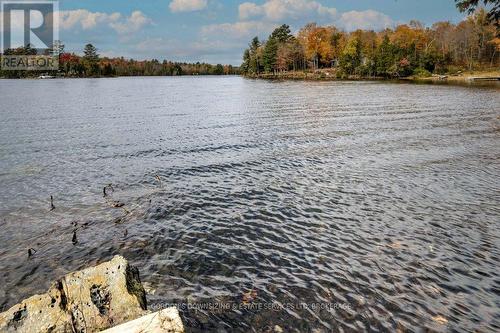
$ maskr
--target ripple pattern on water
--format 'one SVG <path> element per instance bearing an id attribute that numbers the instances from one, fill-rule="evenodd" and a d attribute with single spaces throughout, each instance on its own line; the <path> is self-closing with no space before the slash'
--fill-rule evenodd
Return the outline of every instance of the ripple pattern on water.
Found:
<path id="1" fill-rule="evenodd" d="M 149 292 L 149 305 L 214 303 L 239 305 L 230 309 L 181 309 L 190 331 L 271 331 L 276 324 L 288 331 L 315 332 L 434 330 L 439 331 L 500 331 L 500 279 L 497 272 L 500 259 L 500 98 L 499 89 L 361 82 L 266 82 L 237 78 L 182 78 L 130 78 L 87 80 L 44 80 L 0 81 L 3 94 L 0 129 L 0 307 L 7 308 L 27 296 L 47 289 L 49 282 L 67 272 L 122 254 L 138 267 Z M 104 199 L 102 188 L 113 183 L 111 198 Z M 56 210 L 49 212 L 49 196 L 54 195 Z M 27 248 L 38 249 L 34 257 L 27 259 Z M 77 230 L 78 244 L 72 244 L 72 231 Z M 253 304 L 274 305 L 271 309 L 249 306 Z M 121 208 L 112 207 L 114 200 L 126 204 Z M 335 306 L 303 307 L 303 303 Z M 29 93 L 30 99 L 14 98 Z"/>

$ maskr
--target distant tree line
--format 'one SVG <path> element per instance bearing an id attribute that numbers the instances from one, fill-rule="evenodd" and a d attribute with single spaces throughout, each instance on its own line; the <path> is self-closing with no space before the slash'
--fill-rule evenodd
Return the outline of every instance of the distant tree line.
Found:
<path id="1" fill-rule="evenodd" d="M 59 57 L 59 70 L 47 72 L 51 75 L 67 77 L 102 77 L 125 76 L 169 76 L 192 75 L 228 75 L 239 74 L 239 68 L 231 65 L 225 65 L 219 64 L 215 65 L 204 63 L 193 63 L 152 60 L 140 60 L 126 59 L 122 57 L 118 58 L 100 57 L 95 46 L 88 44 L 84 48 L 82 56 L 64 51 L 64 45 L 59 41 L 54 44 L 53 48 L 44 53 L 48 55 L 52 54 Z M 40 75 L 40 72 L 30 71 L 0 71 L 0 77 L 20 78 Z M 37 55 L 37 50 L 28 45 L 27 46 L 14 49 L 9 49 L 4 52 L 5 55 Z"/>
<path id="2" fill-rule="evenodd" d="M 403 77 L 413 75 L 429 75 L 434 72 L 442 74 L 464 70 L 470 70 L 496 68 L 500 65 L 500 37 L 496 26 L 498 22 L 494 12 L 488 13 L 483 9 L 479 9 L 457 25 L 447 22 L 439 22 L 427 27 L 417 21 L 412 21 L 408 24 L 402 24 L 393 29 L 388 29 L 378 32 L 370 30 L 358 30 L 349 33 L 332 26 L 321 26 L 311 23 L 302 28 L 296 35 L 292 35 L 288 25 L 283 25 L 274 30 L 264 43 L 256 37 L 252 40 L 243 55 L 242 73 L 248 75 L 257 75 L 265 73 L 278 74 L 285 71 L 293 71 L 316 70 L 324 68 L 334 68 L 338 77 L 358 76 L 365 77 Z M 462 1 L 463 10 L 467 10 L 466 3 Z"/>

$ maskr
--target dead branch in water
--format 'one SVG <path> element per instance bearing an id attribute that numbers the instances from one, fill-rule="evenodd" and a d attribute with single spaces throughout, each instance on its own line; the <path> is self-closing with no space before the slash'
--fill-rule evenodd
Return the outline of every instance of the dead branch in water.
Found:
<path id="1" fill-rule="evenodd" d="M 160 176 L 156 174 L 155 177 L 157 179 L 159 183 L 160 189 L 162 186 L 162 182 L 160 177 L 158 177 Z"/>
<path id="2" fill-rule="evenodd" d="M 38 252 L 33 248 L 29 248 L 28 251 L 28 258 L 30 258 L 36 253 Z"/>
<path id="3" fill-rule="evenodd" d="M 50 199 L 50 211 L 52 211 L 56 208 L 53 203 L 53 197 L 51 194 Z"/>
<path id="4" fill-rule="evenodd" d="M 114 189 L 111 183 L 109 184 L 105 186 L 104 185 L 103 192 L 103 197 L 107 197 L 108 195 L 106 189 L 110 189 L 112 193 L 113 191 L 114 193 Z"/>

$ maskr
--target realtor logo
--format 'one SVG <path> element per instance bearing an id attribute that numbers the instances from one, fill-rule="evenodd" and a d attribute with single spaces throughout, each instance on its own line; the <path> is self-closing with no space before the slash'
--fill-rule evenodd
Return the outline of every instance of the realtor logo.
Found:
<path id="1" fill-rule="evenodd" d="M 7 70 L 53 70 L 57 69 L 57 63 L 55 61 L 54 43 L 58 40 L 58 1 L 38 1 L 0 0 L 1 5 L 2 25 L 1 43 L 2 63 L 2 69 Z M 3 58 L 16 56 L 16 61 Z M 13 64 L 17 64 L 21 67 L 12 68 Z M 52 57 L 43 62 L 43 58 Z M 39 67 L 42 63 L 44 66 Z"/>

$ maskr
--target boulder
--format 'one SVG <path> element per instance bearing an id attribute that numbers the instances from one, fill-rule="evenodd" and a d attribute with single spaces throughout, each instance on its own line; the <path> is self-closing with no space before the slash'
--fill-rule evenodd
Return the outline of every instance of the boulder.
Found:
<path id="1" fill-rule="evenodd" d="M 148 314 L 144 288 L 140 282 L 138 270 L 131 266 L 122 256 L 115 256 L 112 260 L 90 268 L 68 274 L 53 284 L 45 294 L 33 296 L 14 306 L 5 312 L 0 314 L 0 332 L 73 332 L 84 333 L 97 332 L 143 316 Z M 179 321 L 178 312 L 176 312 Z"/>
<path id="2" fill-rule="evenodd" d="M 5 312 L 0 314 L 0 332 L 72 332 L 72 320 L 71 315 L 66 308 L 67 301 L 62 291 L 61 283 L 55 283 L 45 294 L 33 296 L 14 306 Z"/>
<path id="3" fill-rule="evenodd" d="M 139 318 L 135 320 L 119 325 L 101 332 L 104 333 L 167 333 L 181 333 L 185 331 L 177 309 L 174 306 Z"/>

